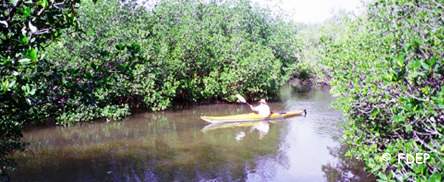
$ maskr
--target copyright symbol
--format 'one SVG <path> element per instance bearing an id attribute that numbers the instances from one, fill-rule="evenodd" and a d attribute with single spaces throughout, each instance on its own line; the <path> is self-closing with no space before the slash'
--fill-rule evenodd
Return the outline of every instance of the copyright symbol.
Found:
<path id="1" fill-rule="evenodd" d="M 381 158 L 382 160 L 386 162 L 389 161 L 390 161 L 391 157 L 392 156 L 388 153 L 384 153 Z"/>

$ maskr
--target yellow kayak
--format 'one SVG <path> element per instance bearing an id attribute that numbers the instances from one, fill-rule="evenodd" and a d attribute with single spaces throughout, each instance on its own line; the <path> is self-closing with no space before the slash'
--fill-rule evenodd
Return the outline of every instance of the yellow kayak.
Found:
<path id="1" fill-rule="evenodd" d="M 269 120 L 282 119 L 296 116 L 300 116 L 306 114 L 306 110 L 296 110 L 298 111 L 283 112 L 277 113 L 273 113 L 269 116 L 268 117 L 264 117 L 260 115 L 255 113 L 241 114 L 236 115 L 220 116 L 202 116 L 201 119 L 206 121 L 210 123 L 218 123 L 239 122 L 249 122 L 254 121 Z"/>

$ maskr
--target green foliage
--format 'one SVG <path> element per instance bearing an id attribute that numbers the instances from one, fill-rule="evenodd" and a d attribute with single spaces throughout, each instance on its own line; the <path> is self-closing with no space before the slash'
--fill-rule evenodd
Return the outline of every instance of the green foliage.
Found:
<path id="1" fill-rule="evenodd" d="M 41 68 L 45 68 L 46 61 L 41 61 L 44 56 L 42 52 L 44 45 L 58 36 L 62 29 L 75 25 L 75 10 L 78 2 L 74 0 L 58 1 L 49 1 L 45 0 L 33 1 L 28 1 L 12 0 L 10 1 L 3 1 L 0 5 L 0 28 L 1 32 L 0 37 L 0 107 L 0 177 L 4 175 L 11 169 L 12 163 L 6 156 L 16 149 L 20 149 L 23 145 L 20 140 L 21 136 L 21 128 L 25 121 L 29 120 L 33 120 L 45 115 L 45 112 L 36 114 L 35 112 L 39 112 L 44 111 L 46 107 L 44 103 L 45 98 L 42 95 L 46 88 L 41 82 L 46 73 L 40 71 Z"/>
<path id="2" fill-rule="evenodd" d="M 293 76 L 300 79 L 305 80 L 307 80 L 314 77 L 316 69 L 314 69 L 315 65 L 310 62 L 302 62 L 298 64 L 297 64 L 293 73 Z"/>
<path id="3" fill-rule="evenodd" d="M 346 30 L 340 36 L 332 37 L 327 35 L 321 38 L 324 47 L 322 60 L 329 69 L 333 93 L 339 96 L 337 104 L 346 114 L 349 120 L 345 133 L 345 140 L 351 147 L 347 154 L 363 160 L 368 170 L 374 174 L 383 181 L 391 180 L 410 181 L 441 181 L 444 168 L 443 136 L 444 128 L 444 113 L 442 107 L 444 84 L 444 51 L 443 36 L 444 31 L 443 20 L 439 17 L 443 14 L 442 4 L 435 1 L 391 1 L 379 0 L 369 5 L 369 16 L 347 23 Z M 412 154 L 421 153 L 428 153 L 432 157 L 424 164 L 407 164 L 402 161 L 398 163 L 397 157 L 398 153 Z M 385 161 L 380 158 L 385 153 L 392 155 L 392 160 Z"/>
<path id="4" fill-rule="evenodd" d="M 90 121 L 99 117 L 104 118 L 115 120 L 119 120 L 129 115 L 130 111 L 128 105 L 124 105 L 120 106 L 116 105 L 108 105 L 102 108 L 96 108 L 98 107 L 80 105 L 79 107 L 72 111 L 64 112 L 55 119 L 59 122 L 56 123 L 60 125 L 70 126 L 82 121 Z"/>
<path id="5" fill-rule="evenodd" d="M 277 93 L 278 88 L 288 80 L 298 61 L 296 56 L 300 49 L 299 41 L 294 38 L 295 29 L 293 25 L 274 19 L 264 10 L 252 7 L 249 1 L 211 2 L 204 3 L 199 1 L 162 1 L 150 10 L 138 8 L 132 5 L 121 5 L 118 0 L 93 2 L 83 0 L 80 7 L 75 1 L 9 1 L 2 4 L 0 47 L 2 51 L 0 58 L 0 98 L 2 149 L 3 157 L 21 144 L 16 142 L 20 137 L 21 125 L 33 125 L 55 120 L 56 124 L 65 125 L 102 118 L 118 120 L 136 110 L 163 110 L 178 102 L 197 102 L 207 100 L 232 100 L 231 96 L 241 92 L 249 98 L 272 97 Z M 75 28 L 61 30 L 74 24 Z M 61 37 L 57 41 L 50 43 L 55 37 Z"/>
<path id="6" fill-rule="evenodd" d="M 271 97 L 276 94 L 279 87 L 287 81 L 298 60 L 295 56 L 299 50 L 299 42 L 292 35 L 296 33 L 293 25 L 270 18 L 266 11 L 251 6 L 248 1 L 238 1 L 227 3 L 202 3 L 198 1 L 189 1 L 185 3 L 177 1 L 163 1 L 150 11 L 129 6 L 120 6 L 117 1 L 92 3 L 85 0 L 79 10 L 79 25 L 83 32 L 65 33 L 62 40 L 49 46 L 46 51 L 48 60 L 52 60 L 50 64 L 51 73 L 57 73 L 57 80 L 51 80 L 52 93 L 63 103 L 57 106 L 59 110 L 56 120 L 61 124 L 69 124 L 109 116 L 108 114 L 100 114 L 104 108 L 113 105 L 128 105 L 127 113 L 133 110 L 163 110 L 178 102 L 197 102 L 207 100 L 232 100 L 231 96 L 237 93 L 245 94 L 250 98 Z"/>

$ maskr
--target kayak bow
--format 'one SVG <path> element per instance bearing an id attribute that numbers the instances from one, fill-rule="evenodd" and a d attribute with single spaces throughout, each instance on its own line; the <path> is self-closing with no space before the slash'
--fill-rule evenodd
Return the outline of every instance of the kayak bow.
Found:
<path id="1" fill-rule="evenodd" d="M 283 112 L 277 113 L 273 113 L 269 116 L 268 117 L 264 117 L 260 115 L 255 113 L 241 114 L 236 115 L 218 116 L 202 116 L 201 119 L 206 121 L 210 123 L 219 123 L 240 122 L 249 122 L 253 121 L 270 120 L 282 119 L 291 117 L 304 115 L 306 114 L 306 110 L 296 110 L 298 111 Z"/>

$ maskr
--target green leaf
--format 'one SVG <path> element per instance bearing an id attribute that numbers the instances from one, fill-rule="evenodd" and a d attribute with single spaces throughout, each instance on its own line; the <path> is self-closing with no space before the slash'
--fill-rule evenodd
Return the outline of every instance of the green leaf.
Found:
<path id="1" fill-rule="evenodd" d="M 411 69 L 415 70 L 419 69 L 419 68 L 421 65 L 421 61 L 419 60 L 414 60 L 410 62 Z"/>
<path id="2" fill-rule="evenodd" d="M 16 80 L 11 80 L 11 82 L 9 84 L 9 88 L 13 88 L 16 84 Z"/>
<path id="3" fill-rule="evenodd" d="M 424 61 L 420 61 L 422 67 L 426 70 L 430 70 L 430 68 L 431 68 L 429 64 L 428 64 Z"/>
<path id="4" fill-rule="evenodd" d="M 442 178 L 441 174 L 437 173 L 436 173 L 432 175 L 431 175 L 429 179 L 428 178 L 428 182 L 441 182 Z"/>
<path id="5" fill-rule="evenodd" d="M 23 45 L 27 45 L 29 42 L 29 38 L 27 36 L 21 35 L 20 39 L 20 43 Z"/>
<path id="6" fill-rule="evenodd" d="M 116 46 L 115 46 L 117 50 L 123 50 L 125 47 L 125 45 L 121 44 L 116 44 Z"/>
<path id="7" fill-rule="evenodd" d="M 30 59 L 34 62 L 37 61 L 38 58 L 37 51 L 35 48 L 33 48 L 29 49 L 26 53 L 26 57 Z"/>
<path id="8" fill-rule="evenodd" d="M 409 124 L 405 126 L 406 132 L 411 133 L 413 131 L 413 127 Z"/>
<path id="9" fill-rule="evenodd" d="M 48 1 L 46 0 L 40 0 L 36 3 L 39 5 L 43 7 L 44 8 L 46 8 L 48 5 Z"/>
<path id="10" fill-rule="evenodd" d="M 33 88 L 27 93 L 32 96 L 33 94 L 34 96 L 36 92 L 36 88 Z"/>
<path id="11" fill-rule="evenodd" d="M 36 90 L 36 88 L 30 88 L 32 87 L 28 84 L 24 85 L 20 88 L 24 91 L 24 92 L 26 96 L 31 96 L 35 94 Z"/>
<path id="12" fill-rule="evenodd" d="M 416 174 L 420 174 L 423 175 L 426 170 L 426 165 L 422 164 L 420 164 L 413 168 L 413 170 L 414 170 Z"/>
<path id="13" fill-rule="evenodd" d="M 25 18 L 29 17 L 30 16 L 32 11 L 30 7 L 25 6 L 25 8 L 24 6 L 21 10 L 22 14 L 24 17 Z"/>
<path id="14" fill-rule="evenodd" d="M 432 67 L 436 64 L 437 60 L 437 58 L 436 57 L 432 57 L 432 58 L 427 60 L 427 64 Z"/>
<path id="15" fill-rule="evenodd" d="M 398 55 L 397 59 L 396 57 L 396 62 L 399 67 L 403 67 L 404 65 L 404 57 L 401 53 L 401 55 Z"/>
<path id="16" fill-rule="evenodd" d="M 406 119 L 406 117 L 403 113 L 399 113 L 393 116 L 393 122 L 396 123 L 404 123 Z"/>
<path id="17" fill-rule="evenodd" d="M 3 80 L 1 84 L 1 88 L 2 92 L 7 92 L 9 89 L 9 80 Z"/>

